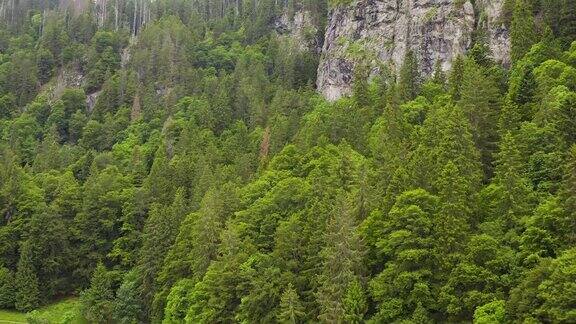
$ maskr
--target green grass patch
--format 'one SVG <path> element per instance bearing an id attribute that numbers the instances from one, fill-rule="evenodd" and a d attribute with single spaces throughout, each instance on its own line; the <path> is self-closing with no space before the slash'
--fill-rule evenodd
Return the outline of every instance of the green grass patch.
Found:
<path id="1" fill-rule="evenodd" d="M 27 323 L 25 314 L 14 311 L 0 310 L 0 324 L 17 323 Z"/>
<path id="2" fill-rule="evenodd" d="M 80 304 L 78 298 L 68 298 L 47 306 L 42 307 L 39 309 L 26 314 L 13 311 L 0 310 L 0 324 L 23 323 L 62 324 L 85 324 L 89 323 L 80 315 Z"/>

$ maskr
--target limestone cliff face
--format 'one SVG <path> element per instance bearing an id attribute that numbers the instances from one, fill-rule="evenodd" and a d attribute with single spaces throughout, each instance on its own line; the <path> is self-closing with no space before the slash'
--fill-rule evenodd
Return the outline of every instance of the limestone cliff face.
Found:
<path id="1" fill-rule="evenodd" d="M 477 0 L 477 5 L 479 13 L 478 22 L 478 28 L 482 28 L 486 32 L 488 37 L 487 41 L 492 53 L 493 59 L 507 67 L 510 63 L 510 37 L 508 28 L 504 25 L 503 10 L 504 0 Z"/>
<path id="2" fill-rule="evenodd" d="M 310 12 L 302 9 L 295 11 L 293 15 L 289 16 L 288 12 L 284 12 L 275 22 L 275 30 L 280 37 L 284 39 L 288 39 L 294 43 L 300 51 L 309 51 L 317 53 L 320 53 L 322 46 L 322 40 L 319 36 L 319 29 L 314 23 Z"/>
<path id="3" fill-rule="evenodd" d="M 471 46 L 473 33 L 476 27 L 477 19 L 474 8 L 469 0 L 354 0 L 351 4 L 334 8 L 330 10 L 318 71 L 317 88 L 329 100 L 335 100 L 350 93 L 354 69 L 357 63 L 361 61 L 368 64 L 374 73 L 385 66 L 396 72 L 401 65 L 407 50 L 412 49 L 419 62 L 419 67 L 423 75 L 430 75 L 439 61 L 443 70 L 449 70 L 452 61 L 457 55 L 462 54 Z M 507 31 L 501 25 L 497 16 L 504 0 L 480 0 L 476 12 L 482 12 L 485 19 L 485 27 L 489 30 L 490 45 L 499 61 L 507 61 L 509 44 Z"/>

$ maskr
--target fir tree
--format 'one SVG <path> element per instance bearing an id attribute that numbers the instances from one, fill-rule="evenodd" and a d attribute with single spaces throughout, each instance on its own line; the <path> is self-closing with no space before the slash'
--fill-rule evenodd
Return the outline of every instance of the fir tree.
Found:
<path id="1" fill-rule="evenodd" d="M 143 242 L 138 263 L 138 267 L 141 277 L 141 286 L 139 287 L 145 316 L 150 317 L 153 298 L 157 288 L 156 278 L 158 273 L 161 269 L 162 261 L 172 245 L 175 239 L 177 231 L 183 218 L 185 217 L 187 209 L 183 188 L 178 189 L 171 205 L 167 207 L 159 205 L 153 205 L 149 216 L 144 227 Z"/>
<path id="2" fill-rule="evenodd" d="M 209 190 L 206 194 L 202 201 L 200 210 L 196 215 L 196 220 L 191 235 L 196 243 L 189 253 L 192 263 L 190 268 L 193 274 L 194 278 L 198 280 L 202 278 L 211 262 L 217 258 L 218 245 L 220 242 L 220 233 L 223 228 L 223 217 L 224 207 L 221 200 L 218 196 L 216 190 Z"/>

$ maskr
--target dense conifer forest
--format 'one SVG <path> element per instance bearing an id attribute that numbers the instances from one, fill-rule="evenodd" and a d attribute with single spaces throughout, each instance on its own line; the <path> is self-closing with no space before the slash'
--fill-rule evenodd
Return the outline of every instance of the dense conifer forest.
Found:
<path id="1" fill-rule="evenodd" d="M 308 37 L 321 39 L 329 8 L 348 1 L 300 0 L 186 0 L 0 1 L 0 308 L 26 312 L 69 296 L 79 297 L 83 318 L 93 323 L 576 323 L 576 19 L 576 2 L 569 0 L 506 0 L 506 17 L 512 39 L 510 66 L 496 65 L 480 29 L 466 56 L 457 57 L 449 71 L 420 75 L 415 53 L 409 51 L 400 69 L 380 69 L 377 75 L 358 61 L 351 96 L 329 103 L 314 90 L 320 53 L 301 46 L 276 27 L 278 19 L 303 9 L 311 13 L 316 32 L 309 30 Z"/>

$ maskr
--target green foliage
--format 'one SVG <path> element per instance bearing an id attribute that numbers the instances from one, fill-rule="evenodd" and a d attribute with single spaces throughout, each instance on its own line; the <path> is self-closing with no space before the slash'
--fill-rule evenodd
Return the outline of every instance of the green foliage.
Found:
<path id="1" fill-rule="evenodd" d="M 109 323 L 112 319 L 112 312 L 114 293 L 112 289 L 112 284 L 110 276 L 103 264 L 99 263 L 94 271 L 89 288 L 82 292 L 81 297 L 82 313 L 88 321 L 99 323 Z"/>
<path id="2" fill-rule="evenodd" d="M 301 318 L 305 315 L 304 310 L 297 292 L 290 283 L 283 293 L 281 297 L 280 306 L 280 312 L 277 317 L 278 321 L 282 323 L 290 324 L 294 324 L 298 323 L 300 318 Z"/>
<path id="3" fill-rule="evenodd" d="M 511 59 L 514 64 L 521 59 L 530 49 L 533 44 L 537 42 L 537 36 L 535 30 L 534 20 L 531 6 L 529 0 L 516 0 L 515 2 L 510 32 L 511 36 Z"/>
<path id="4" fill-rule="evenodd" d="M 506 321 L 505 304 L 504 300 L 497 300 L 477 308 L 474 313 L 474 323 L 482 324 L 497 323 L 503 323 Z"/>
<path id="5" fill-rule="evenodd" d="M 22 311 L 29 311 L 35 309 L 40 305 L 41 297 L 39 289 L 39 283 L 31 253 L 32 247 L 28 244 L 26 244 L 20 248 L 22 249 L 18 263 L 17 271 L 15 277 L 15 309 Z"/>
<path id="6" fill-rule="evenodd" d="M 15 293 L 14 295 L 15 290 L 14 283 L 14 274 L 8 269 L 4 267 L 0 267 L 0 308 L 12 308 L 14 305 Z"/>
<path id="7" fill-rule="evenodd" d="M 500 21 L 489 23 L 510 28 L 512 68 L 495 63 L 482 30 L 474 30 L 473 47 L 453 60 L 451 71 L 443 71 L 439 59 L 428 81 L 421 75 L 416 58 L 430 54 L 408 50 L 395 78 L 386 66 L 376 66 L 360 41 L 350 45 L 354 68 L 351 96 L 329 103 L 314 92 L 320 55 L 329 9 L 335 17 L 352 5 L 364 16 L 362 5 L 347 1 L 189 0 L 78 3 L 73 7 L 52 1 L 7 1 L 0 9 L 0 308 L 30 310 L 27 321 L 41 323 L 303 323 L 314 322 L 345 323 L 502 323 L 513 322 L 573 323 L 574 319 L 574 251 L 576 240 L 576 80 L 575 5 L 569 0 L 504 0 Z M 478 28 L 486 27 L 484 14 L 478 11 Z M 7 319 L 25 322 L 24 314 Z M 424 20 L 438 13 L 432 8 Z"/>
<path id="8" fill-rule="evenodd" d="M 412 50 L 408 50 L 405 55 L 402 67 L 400 68 L 398 82 L 398 92 L 400 100 L 404 102 L 411 100 L 415 98 L 419 92 L 421 80 L 420 79 L 419 69 L 417 63 L 416 55 Z"/>

